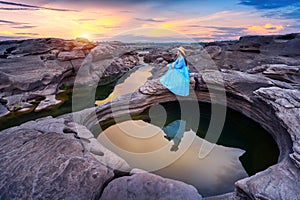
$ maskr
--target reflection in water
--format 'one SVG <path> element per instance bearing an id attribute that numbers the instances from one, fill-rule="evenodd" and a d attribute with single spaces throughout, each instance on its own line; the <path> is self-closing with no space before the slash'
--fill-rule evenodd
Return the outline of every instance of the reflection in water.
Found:
<path id="1" fill-rule="evenodd" d="M 183 120 L 177 120 L 173 122 L 161 129 L 158 127 L 140 120 L 135 121 L 131 120 L 114 125 L 108 128 L 98 136 L 98 139 L 104 146 L 123 157 L 131 166 L 145 169 L 146 166 L 157 164 L 164 167 L 153 172 L 165 177 L 167 177 L 183 181 L 196 187 L 203 196 L 208 196 L 220 194 L 227 192 L 233 191 L 235 182 L 240 179 L 248 176 L 241 163 L 238 158 L 245 152 L 242 149 L 225 147 L 220 145 L 215 145 L 212 151 L 203 160 L 198 157 L 200 148 L 204 140 L 197 136 L 195 132 L 184 130 L 186 122 Z M 172 164 L 163 166 L 163 161 L 169 158 L 176 158 Z M 149 156 L 145 153 L 159 151 L 154 157 Z M 193 141 L 187 150 L 183 149 L 189 141 Z M 144 153 L 142 157 L 137 156 Z M 166 137 L 172 141 L 170 141 L 165 138 L 166 133 Z"/>
<path id="2" fill-rule="evenodd" d="M 151 76 L 151 72 L 149 71 L 153 68 L 150 65 L 144 64 L 134 72 L 128 77 L 122 77 L 127 79 L 125 79 L 125 80 L 121 78 L 119 81 L 120 82 L 124 80 L 124 82 L 120 84 L 116 85 L 113 92 L 106 98 L 103 100 L 99 100 L 95 102 L 96 105 L 100 105 L 113 100 L 114 99 L 122 95 L 126 94 L 131 93 L 136 90 L 145 83 L 150 76 Z"/>
<path id="3" fill-rule="evenodd" d="M 202 196 L 211 196 L 225 193 L 230 192 L 234 190 L 234 183 L 238 180 L 243 178 L 248 177 L 248 175 L 240 162 L 239 157 L 244 154 L 245 151 L 237 148 L 232 148 L 226 147 L 219 145 L 215 145 L 197 136 L 188 150 L 175 162 L 170 165 L 155 172 L 157 174 L 162 176 L 179 180 L 192 185 L 196 187 Z M 199 150 L 204 151 L 201 149 L 203 141 L 209 143 L 210 145 L 214 145 L 211 152 L 207 156 L 202 159 L 199 159 Z M 205 146 L 207 147 L 207 143 Z"/>
<path id="4" fill-rule="evenodd" d="M 173 151 L 177 151 L 182 138 L 185 131 L 186 125 L 186 121 L 184 120 L 175 120 L 166 126 L 161 129 L 165 132 L 166 135 L 165 138 L 174 142 L 174 144 L 171 148 L 170 150 Z"/>

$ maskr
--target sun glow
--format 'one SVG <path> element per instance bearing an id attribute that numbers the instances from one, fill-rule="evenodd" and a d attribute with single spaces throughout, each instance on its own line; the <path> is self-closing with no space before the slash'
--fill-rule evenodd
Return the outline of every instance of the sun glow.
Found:
<path id="1" fill-rule="evenodd" d="M 82 38 L 89 39 L 89 35 L 87 33 L 83 33 L 80 37 Z"/>

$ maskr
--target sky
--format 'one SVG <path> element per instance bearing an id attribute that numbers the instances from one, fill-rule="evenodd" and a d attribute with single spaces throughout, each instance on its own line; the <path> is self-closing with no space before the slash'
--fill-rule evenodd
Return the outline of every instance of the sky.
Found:
<path id="1" fill-rule="evenodd" d="M 68 39 L 74 39 L 78 37 L 83 37 L 93 41 L 97 41 L 118 40 L 126 42 L 180 42 L 191 41 L 202 42 L 221 40 L 235 40 L 244 35 L 265 35 L 284 34 L 296 32 L 300 32 L 300 1 L 292 0 L 189 0 L 182 1 L 178 0 L 88 0 L 84 1 L 76 0 L 13 0 L 11 1 L 0 1 L 0 40 L 36 38 L 54 37 Z"/>

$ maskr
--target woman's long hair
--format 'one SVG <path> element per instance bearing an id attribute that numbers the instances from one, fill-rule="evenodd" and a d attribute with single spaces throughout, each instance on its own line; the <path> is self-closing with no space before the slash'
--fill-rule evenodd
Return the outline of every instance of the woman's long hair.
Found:
<path id="1" fill-rule="evenodd" d="M 188 66 L 188 64 L 187 60 L 185 56 L 183 56 L 186 66 Z"/>
<path id="2" fill-rule="evenodd" d="M 180 55 L 179 53 L 178 57 L 181 55 L 184 59 L 186 65 L 188 66 L 188 62 L 187 61 L 186 56 L 181 53 Z"/>

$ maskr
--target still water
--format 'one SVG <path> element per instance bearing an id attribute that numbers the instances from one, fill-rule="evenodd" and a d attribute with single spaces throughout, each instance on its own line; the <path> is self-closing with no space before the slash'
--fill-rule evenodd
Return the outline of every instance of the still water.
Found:
<path id="1" fill-rule="evenodd" d="M 234 183 L 238 180 L 247 177 L 265 169 L 277 162 L 279 151 L 275 142 L 271 136 L 255 122 L 239 113 L 228 108 L 225 126 L 216 145 L 204 139 L 207 131 L 210 120 L 210 104 L 199 103 L 200 111 L 200 120 L 196 122 L 194 109 L 191 102 L 186 102 L 171 102 L 155 106 L 147 110 L 141 115 L 139 120 L 130 120 L 112 125 L 99 134 L 98 139 L 104 146 L 122 157 L 133 167 L 141 168 L 162 176 L 183 181 L 196 187 L 202 196 L 210 196 L 230 192 L 234 190 Z M 162 114 L 156 110 L 162 110 L 162 107 L 166 112 L 166 117 L 163 126 L 158 119 L 162 120 Z M 198 155 L 206 150 L 202 147 L 207 148 L 210 152 L 203 158 Z M 191 115 L 183 115 L 181 112 L 184 108 Z"/>
<path id="2" fill-rule="evenodd" d="M 146 82 L 148 78 L 152 75 L 150 71 L 151 71 L 152 67 L 149 65 L 143 64 L 136 70 L 132 72 L 127 73 L 127 74 L 119 79 L 116 86 L 113 91 L 109 96 L 102 100 L 96 100 L 95 105 L 100 105 L 113 100 L 118 97 L 122 95 L 134 92 L 136 90 Z"/>

